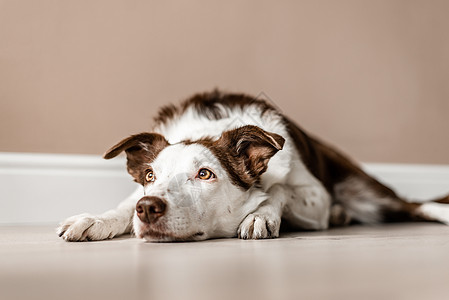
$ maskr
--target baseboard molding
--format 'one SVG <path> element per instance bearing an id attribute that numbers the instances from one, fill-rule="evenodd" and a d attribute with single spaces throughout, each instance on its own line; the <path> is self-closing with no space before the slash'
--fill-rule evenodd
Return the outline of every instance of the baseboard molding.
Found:
<path id="1" fill-rule="evenodd" d="M 138 186 L 127 173 L 124 158 L 120 157 L 107 161 L 98 156 L 83 155 L 43 154 L 17 153 L 0 153 L 0 224 L 45 223 L 55 223 L 69 216 L 83 212 L 100 213 L 115 206 Z M 401 195 L 411 199 L 420 201 L 435 198 L 449 193 L 449 165 L 374 164 L 368 163 L 363 165 L 365 170 L 394 189 Z"/>
<path id="2" fill-rule="evenodd" d="M 0 224 L 45 223 L 56 223 L 69 216 L 85 212 L 100 213 L 115 206 L 132 192 L 137 186 L 126 171 L 125 159 L 121 157 L 107 161 L 98 156 L 82 155 L 42 154 L 16 153 L 0 153 L 0 189 L 1 193 L 0 212 Z"/>
<path id="3" fill-rule="evenodd" d="M 424 201 L 438 198 L 449 194 L 449 165 L 436 165 L 414 164 L 395 164 L 373 163 L 367 163 L 362 165 L 367 173 L 371 174 L 383 183 L 392 188 L 401 196 L 413 201 Z"/>

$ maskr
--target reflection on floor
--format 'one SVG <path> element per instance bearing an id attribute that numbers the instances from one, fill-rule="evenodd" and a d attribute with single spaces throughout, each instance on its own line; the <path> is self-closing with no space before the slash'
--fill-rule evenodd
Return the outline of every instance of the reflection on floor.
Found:
<path id="1" fill-rule="evenodd" d="M 421 299 L 449 299 L 449 227 L 439 224 L 421 223 L 417 224 L 399 224 L 370 227 L 357 226 L 320 232 L 301 232 L 284 234 L 281 238 L 272 240 L 246 241 L 235 239 L 226 239 L 189 243 L 147 243 L 129 236 L 102 242 L 68 243 L 57 238 L 53 227 L 0 227 L 0 299 L 198 299 Z"/>

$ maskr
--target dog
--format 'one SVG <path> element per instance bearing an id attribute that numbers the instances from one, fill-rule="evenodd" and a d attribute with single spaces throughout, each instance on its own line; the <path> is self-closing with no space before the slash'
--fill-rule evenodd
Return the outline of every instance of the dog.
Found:
<path id="1" fill-rule="evenodd" d="M 374 224 L 384 222 L 413 221 L 433 221 L 449 224 L 449 196 L 424 203 L 413 203 L 399 197 L 395 192 L 366 173 L 355 163 L 339 151 L 307 133 L 270 103 L 244 94 L 225 93 L 216 90 L 192 96 L 178 106 L 171 105 L 163 107 L 155 119 L 155 126 L 152 132 L 145 132 L 125 138 L 106 152 L 103 158 L 110 159 L 125 151 L 127 158 L 127 170 L 140 185 L 139 189 L 116 208 L 97 216 L 86 214 L 74 216 L 61 223 L 56 232 L 66 241 L 91 241 L 109 239 L 132 231 L 138 238 L 153 242 L 184 241 L 196 241 L 214 238 L 266 239 L 279 237 L 281 222 L 291 228 L 303 230 L 324 230 L 332 226 L 343 226 L 353 223 Z"/>

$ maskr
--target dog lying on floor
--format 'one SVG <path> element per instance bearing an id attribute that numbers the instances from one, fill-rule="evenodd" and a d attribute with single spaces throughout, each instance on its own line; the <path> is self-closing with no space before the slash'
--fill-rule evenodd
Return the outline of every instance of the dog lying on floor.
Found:
<path id="1" fill-rule="evenodd" d="M 155 127 L 151 133 L 140 133 L 124 139 L 105 153 L 104 158 L 110 159 L 125 151 L 128 171 L 142 187 L 116 208 L 98 216 L 84 214 L 72 217 L 62 222 L 57 231 L 60 237 L 67 241 L 103 240 L 133 231 L 137 237 L 150 241 L 195 241 L 213 238 L 238 237 L 244 239 L 257 239 L 274 238 L 279 236 L 281 221 L 294 228 L 312 230 L 323 230 L 331 226 L 342 226 L 352 222 L 369 223 L 404 221 L 436 221 L 449 224 L 449 196 L 423 204 L 407 202 L 396 195 L 394 191 L 380 183 L 339 152 L 306 133 L 267 102 L 243 94 L 228 94 L 215 91 L 195 95 L 178 106 L 171 105 L 162 108 L 155 120 Z"/>

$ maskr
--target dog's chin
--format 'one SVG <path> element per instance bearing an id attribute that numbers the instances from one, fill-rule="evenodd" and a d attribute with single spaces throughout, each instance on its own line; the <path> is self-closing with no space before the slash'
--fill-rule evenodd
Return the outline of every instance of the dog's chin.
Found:
<path id="1" fill-rule="evenodd" d="M 146 228 L 140 232 L 136 237 L 141 238 L 149 242 L 180 242 L 197 241 L 206 239 L 205 233 L 200 231 L 189 234 L 182 234 L 174 232 L 160 231 L 156 231 L 150 228 Z"/>
<path id="2" fill-rule="evenodd" d="M 204 234 L 203 232 L 199 232 L 191 235 L 179 236 L 176 235 L 171 233 L 163 233 L 147 232 L 141 237 L 145 240 L 149 242 L 184 242 L 195 241 L 204 240 Z"/>

